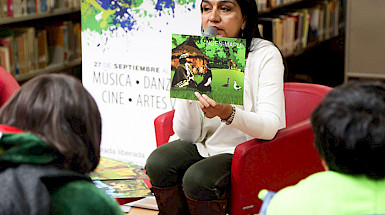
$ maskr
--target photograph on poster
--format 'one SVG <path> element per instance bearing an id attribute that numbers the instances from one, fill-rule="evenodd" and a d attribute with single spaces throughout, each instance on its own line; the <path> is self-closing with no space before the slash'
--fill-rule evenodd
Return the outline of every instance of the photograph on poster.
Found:
<path id="1" fill-rule="evenodd" d="M 198 92 L 206 94 L 211 98 L 218 102 L 239 105 L 243 105 L 243 92 L 245 61 L 245 40 L 236 38 L 222 38 L 190 35 L 172 34 L 171 69 L 171 83 L 170 98 L 179 98 L 191 100 L 197 100 L 193 92 Z"/>

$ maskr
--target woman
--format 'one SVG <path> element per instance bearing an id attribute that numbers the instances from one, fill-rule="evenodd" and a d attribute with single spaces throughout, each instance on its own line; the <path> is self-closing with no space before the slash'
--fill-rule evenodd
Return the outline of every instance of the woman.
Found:
<path id="1" fill-rule="evenodd" d="M 87 175 L 97 167 L 100 158 L 101 120 L 98 108 L 94 100 L 82 85 L 80 81 L 70 76 L 61 74 L 40 75 L 23 85 L 0 110 L 0 185 L 0 198 L 2 199 L 0 213 L 7 214 L 123 214 L 117 202 L 95 186 Z M 17 197 L 21 197 L 19 202 Z"/>
<path id="2" fill-rule="evenodd" d="M 147 175 L 149 175 L 161 214 L 225 214 L 230 185 L 230 175 L 232 156 L 236 146 L 241 143 L 254 138 L 270 140 L 274 137 L 277 131 L 285 126 L 285 120 L 283 86 L 283 76 L 284 68 L 281 54 L 274 44 L 262 39 L 258 30 L 257 11 L 255 0 L 203 0 L 201 5 L 202 19 L 202 28 L 206 29 L 209 25 L 218 29 L 218 37 L 238 37 L 246 39 L 247 51 L 247 60 L 245 69 L 244 92 L 244 106 L 235 106 L 228 104 L 217 103 L 206 95 L 196 94 L 198 101 L 177 100 L 173 125 L 173 129 L 180 139 L 158 147 L 149 157 L 146 164 Z"/>

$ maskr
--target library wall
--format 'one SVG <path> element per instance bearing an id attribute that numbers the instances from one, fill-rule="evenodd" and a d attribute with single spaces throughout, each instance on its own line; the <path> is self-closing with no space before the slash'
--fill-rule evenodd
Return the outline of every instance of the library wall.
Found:
<path id="1" fill-rule="evenodd" d="M 385 1 L 381 0 L 368 0 L 364 1 L 360 0 L 349 0 L 347 4 L 346 47 L 345 60 L 346 64 L 345 75 L 345 80 L 354 79 L 385 79 L 385 62 L 384 58 L 385 48 Z"/>

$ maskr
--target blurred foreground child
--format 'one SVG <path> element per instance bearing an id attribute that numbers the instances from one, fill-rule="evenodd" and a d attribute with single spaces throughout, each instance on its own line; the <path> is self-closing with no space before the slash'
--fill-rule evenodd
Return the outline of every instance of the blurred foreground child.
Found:
<path id="1" fill-rule="evenodd" d="M 67 75 L 59 74 L 51 74 L 38 76 L 23 85 L 0 110 L 0 214 L 24 215 L 29 214 L 80 214 L 84 215 L 91 214 L 123 214 L 116 201 L 95 186 L 87 175 L 97 167 L 100 157 L 101 123 L 100 114 L 97 105 L 91 96 L 82 85 L 80 81 Z"/>
<path id="2" fill-rule="evenodd" d="M 274 195 L 269 203 L 264 201 L 260 214 L 274 215 L 307 214 L 317 215 L 378 214 L 385 214 L 385 85 L 378 82 L 352 82 L 337 87 L 330 92 L 312 114 L 311 121 L 314 132 L 316 147 L 327 171 L 316 173 L 301 181 L 297 185 L 285 188 Z M 259 194 L 263 198 L 263 191 Z"/>

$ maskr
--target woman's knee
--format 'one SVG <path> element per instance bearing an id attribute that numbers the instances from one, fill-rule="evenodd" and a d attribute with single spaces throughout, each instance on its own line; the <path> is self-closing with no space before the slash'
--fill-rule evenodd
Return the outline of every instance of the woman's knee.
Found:
<path id="1" fill-rule="evenodd" d="M 199 168 L 198 166 L 192 165 L 186 172 L 183 178 L 183 189 L 184 191 L 186 196 L 192 199 L 202 201 L 206 201 L 210 200 L 217 199 L 216 193 L 213 181 L 211 180 L 210 179 L 210 172 L 205 169 Z"/>
<path id="2" fill-rule="evenodd" d="M 165 175 L 169 168 L 169 163 L 167 160 L 167 156 L 158 148 L 154 150 L 147 159 L 145 167 L 147 175 L 152 179 L 160 175 Z"/>
<path id="3" fill-rule="evenodd" d="M 186 172 L 183 178 L 183 189 L 186 195 L 190 198 L 195 200 L 206 201 L 226 198 L 229 191 L 231 176 L 231 165 L 232 155 L 223 154 L 223 155 L 214 156 L 203 160 L 191 166 Z"/>

